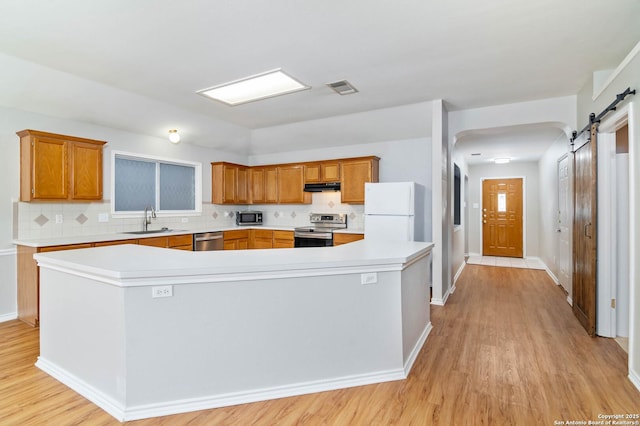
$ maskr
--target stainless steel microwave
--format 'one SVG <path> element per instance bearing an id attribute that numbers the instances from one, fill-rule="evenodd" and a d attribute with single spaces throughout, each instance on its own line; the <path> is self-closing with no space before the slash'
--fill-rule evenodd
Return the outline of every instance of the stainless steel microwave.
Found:
<path id="1" fill-rule="evenodd" d="M 259 211 L 237 211 L 235 216 L 236 220 L 236 225 L 240 226 L 247 225 L 262 225 L 263 221 L 263 213 Z"/>

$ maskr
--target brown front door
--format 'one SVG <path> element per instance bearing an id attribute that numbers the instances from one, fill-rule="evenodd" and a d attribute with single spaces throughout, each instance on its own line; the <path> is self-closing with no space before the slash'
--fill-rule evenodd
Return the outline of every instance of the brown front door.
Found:
<path id="1" fill-rule="evenodd" d="M 523 178 L 512 178 L 510 179 L 487 179 L 483 181 L 483 203 L 482 207 L 483 233 L 483 255 L 488 256 L 523 257 Z"/>
<path id="2" fill-rule="evenodd" d="M 591 129 L 591 139 L 574 151 L 574 217 L 573 240 L 573 289 L 572 293 L 573 305 L 573 312 L 589 335 L 595 336 L 596 313 L 596 212 L 597 161 L 596 150 L 597 129 L 595 125 Z"/>

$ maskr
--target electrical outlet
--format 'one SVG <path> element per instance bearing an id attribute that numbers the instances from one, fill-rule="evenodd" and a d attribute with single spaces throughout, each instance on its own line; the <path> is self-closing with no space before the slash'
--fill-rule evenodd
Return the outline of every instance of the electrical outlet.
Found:
<path id="1" fill-rule="evenodd" d="M 189 218 L 187 217 L 182 217 L 181 219 L 181 223 L 187 223 L 189 222 Z"/>
<path id="2" fill-rule="evenodd" d="M 378 273 L 375 272 L 371 273 L 365 273 L 361 274 L 361 284 L 365 285 L 369 284 L 373 284 L 377 282 L 377 274 Z"/>
<path id="3" fill-rule="evenodd" d="M 156 298 L 171 297 L 173 296 L 172 291 L 172 287 L 173 286 L 170 285 L 166 286 L 156 286 L 152 287 L 152 298 Z"/>
<path id="4" fill-rule="evenodd" d="M 56 214 L 55 217 L 55 223 L 58 224 L 62 224 L 63 222 L 63 215 L 61 214 Z"/>
<path id="5" fill-rule="evenodd" d="M 98 222 L 102 223 L 104 222 L 108 222 L 109 220 L 109 213 L 99 213 L 98 218 Z"/>

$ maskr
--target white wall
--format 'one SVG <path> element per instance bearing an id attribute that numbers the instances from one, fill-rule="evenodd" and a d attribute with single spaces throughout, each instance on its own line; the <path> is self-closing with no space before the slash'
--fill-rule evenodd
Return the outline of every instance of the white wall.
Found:
<path id="1" fill-rule="evenodd" d="M 413 181 L 425 186 L 424 209 L 425 215 L 420 224 L 424 241 L 431 241 L 431 201 L 432 197 L 431 184 L 431 138 L 418 138 L 406 140 L 395 140 L 383 142 L 331 147 L 274 154 L 256 155 L 250 157 L 250 165 L 258 165 L 310 161 L 323 159 L 344 158 L 375 155 L 381 158 L 379 165 L 381 182 Z M 314 196 L 314 205 L 316 202 L 316 196 Z"/>
<path id="2" fill-rule="evenodd" d="M 493 164 L 483 165 L 469 165 L 469 202 L 471 206 L 469 217 L 469 253 L 474 254 L 482 254 L 481 223 L 482 190 L 481 183 L 483 178 L 524 177 L 524 195 L 523 199 L 524 207 L 524 256 L 529 257 L 539 257 L 540 202 L 539 175 L 537 162 L 513 162 L 508 164 L 498 165 Z M 478 208 L 474 208 L 474 204 L 478 204 Z"/>
<path id="3" fill-rule="evenodd" d="M 468 189 L 465 180 L 465 176 L 468 176 L 468 168 L 462 156 L 454 150 L 453 155 L 453 162 L 460 168 L 461 188 L 460 198 L 461 206 L 461 224 L 457 226 L 454 225 L 453 234 L 451 256 L 451 275 L 454 280 L 454 285 L 465 263 L 465 240 L 468 228 L 467 218 L 465 214 L 465 209 L 470 209 L 470 205 L 465 206 L 465 200 Z"/>

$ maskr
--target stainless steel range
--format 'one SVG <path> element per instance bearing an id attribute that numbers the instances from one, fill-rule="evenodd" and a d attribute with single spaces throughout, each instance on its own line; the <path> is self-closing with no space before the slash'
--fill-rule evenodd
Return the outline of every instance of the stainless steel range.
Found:
<path id="1" fill-rule="evenodd" d="M 337 229 L 343 229 L 347 227 L 347 215 L 334 213 L 311 213 L 310 218 L 311 226 L 294 228 L 294 247 L 318 247 L 333 246 L 333 231 Z"/>

